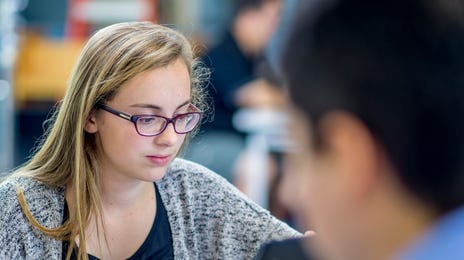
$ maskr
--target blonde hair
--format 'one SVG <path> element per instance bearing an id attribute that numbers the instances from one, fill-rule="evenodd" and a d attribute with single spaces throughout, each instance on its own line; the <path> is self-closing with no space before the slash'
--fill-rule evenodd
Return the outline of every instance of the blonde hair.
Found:
<path id="1" fill-rule="evenodd" d="M 88 116 L 100 101 L 111 99 L 126 82 L 142 72 L 167 65 L 180 58 L 187 65 L 191 78 L 191 98 L 194 105 L 203 110 L 207 109 L 203 84 L 207 78 L 207 71 L 194 56 L 192 47 L 186 38 L 178 32 L 167 27 L 146 22 L 131 22 L 112 25 L 98 31 L 87 42 L 72 72 L 64 98 L 51 117 L 51 123 L 35 153 L 28 163 L 14 172 L 11 176 L 27 176 L 54 187 L 65 187 L 67 183 L 72 183 L 72 191 L 75 195 L 74 207 L 66 223 L 56 228 L 48 228 L 40 225 L 32 215 L 26 202 L 24 192 L 17 187 L 17 194 L 23 212 L 34 227 L 55 239 L 68 240 L 70 244 L 67 254 L 68 260 L 75 245 L 74 238 L 79 237 L 78 259 L 87 259 L 85 243 L 85 228 L 91 215 L 101 217 L 100 200 L 98 189 L 98 166 L 93 135 L 84 131 L 84 126 Z"/>

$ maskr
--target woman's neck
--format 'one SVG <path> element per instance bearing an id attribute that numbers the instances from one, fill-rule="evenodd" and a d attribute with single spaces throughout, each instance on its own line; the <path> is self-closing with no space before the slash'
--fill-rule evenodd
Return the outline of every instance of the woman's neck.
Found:
<path id="1" fill-rule="evenodd" d="M 139 181 L 119 181 L 115 178 L 101 178 L 98 187 L 98 191 L 100 194 L 101 216 L 96 216 L 95 212 L 91 212 L 90 218 L 85 228 L 85 236 L 86 252 L 103 259 L 107 258 L 120 259 L 126 258 L 133 254 L 141 245 L 147 236 L 152 225 L 157 211 L 155 187 L 152 182 Z M 75 195 L 73 190 L 72 183 L 66 188 L 66 199 L 68 202 L 70 214 L 73 212 Z M 76 241 L 78 246 L 81 244 L 77 236 Z"/>
<path id="2" fill-rule="evenodd" d="M 100 198 L 101 207 L 104 211 L 113 210 L 123 211 L 132 209 L 144 203 L 148 200 L 152 200 L 155 195 L 155 188 L 153 183 L 139 180 L 131 180 L 119 178 L 113 178 L 109 175 L 101 174 L 97 187 Z M 68 182 L 65 197 L 71 211 L 74 206 L 75 200 L 74 184 Z"/>
<path id="3" fill-rule="evenodd" d="M 103 209 L 117 208 L 121 209 L 130 208 L 139 203 L 144 201 L 144 199 L 152 198 L 154 195 L 154 183 L 137 180 L 122 180 L 115 178 L 110 177 L 106 178 L 103 174 L 99 184 L 99 189 L 101 202 Z"/>

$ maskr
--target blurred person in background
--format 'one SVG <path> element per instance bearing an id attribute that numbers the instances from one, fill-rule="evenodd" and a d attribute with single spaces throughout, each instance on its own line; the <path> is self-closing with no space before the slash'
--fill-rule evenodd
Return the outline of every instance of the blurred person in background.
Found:
<path id="1" fill-rule="evenodd" d="M 300 224 L 316 231 L 317 235 L 309 240 L 307 251 L 325 259 L 464 259 L 464 144 L 464 36 L 463 1 L 391 0 L 386 1 L 344 0 L 338 1 L 324 1 L 318 6 L 299 15 L 285 48 L 282 65 L 294 106 L 293 119 L 290 127 L 296 146 L 295 152 L 287 157 L 281 197 L 297 216 Z"/>
<path id="2" fill-rule="evenodd" d="M 262 67 L 263 74 L 267 73 L 267 67 L 264 60 L 264 55 L 266 47 L 277 27 L 280 18 L 281 0 L 236 0 L 235 5 L 234 17 L 229 29 L 221 41 L 204 55 L 203 59 L 206 65 L 212 69 L 211 76 L 211 91 L 215 99 L 215 117 L 213 122 L 207 126 L 229 131 L 235 131 L 232 121 L 232 114 L 240 107 L 254 107 L 273 106 L 281 103 L 280 92 L 267 79 L 261 78 L 259 72 Z M 268 75 L 272 75 L 271 71 Z"/>
<path id="3" fill-rule="evenodd" d="M 192 144 L 191 149 L 187 154 L 187 158 L 204 163 L 212 168 L 229 180 L 235 182 L 235 163 L 244 148 L 245 142 L 244 138 L 246 134 L 233 125 L 233 115 L 241 108 L 265 108 L 280 107 L 286 102 L 279 82 L 275 78 L 271 67 L 265 58 L 265 50 L 279 22 L 282 2 L 278 0 L 238 0 L 233 2 L 233 17 L 229 27 L 222 39 L 204 54 L 203 61 L 211 70 L 209 89 L 210 96 L 214 101 L 214 116 L 211 122 L 205 124 L 202 132 Z"/>
<path id="4" fill-rule="evenodd" d="M 118 23 L 100 30 L 88 40 L 71 75 L 66 93 L 49 122 L 49 127 L 35 153 L 25 165 L 17 169 L 0 184 L 0 259 L 7 259 L 209 259 L 249 259 L 255 255 L 260 245 L 268 240 L 294 237 L 300 234 L 251 201 L 225 180 L 202 166 L 176 157 L 197 129 L 206 106 L 203 88 L 206 71 L 193 56 L 191 47 L 186 38 L 175 30 L 147 22 Z"/>

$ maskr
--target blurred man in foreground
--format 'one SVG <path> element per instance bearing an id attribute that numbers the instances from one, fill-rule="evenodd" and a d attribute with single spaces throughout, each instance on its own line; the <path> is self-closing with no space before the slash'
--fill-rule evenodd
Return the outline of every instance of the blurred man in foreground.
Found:
<path id="1" fill-rule="evenodd" d="M 316 231 L 317 235 L 310 239 L 309 252 L 327 259 L 464 259 L 464 140 L 464 41 L 463 6 L 461 1 L 388 0 L 384 1 L 346 0 L 342 1 L 322 1 L 323 6 L 299 16 L 287 43 L 282 62 L 287 83 L 295 106 L 291 130 L 298 146 L 296 152 L 288 157 L 285 178 L 281 191 L 282 198 L 296 213 L 304 229 Z"/>

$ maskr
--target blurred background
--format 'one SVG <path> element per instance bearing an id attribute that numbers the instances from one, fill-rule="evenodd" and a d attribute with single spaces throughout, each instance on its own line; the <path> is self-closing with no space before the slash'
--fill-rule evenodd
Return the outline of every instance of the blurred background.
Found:
<path id="1" fill-rule="evenodd" d="M 0 172 L 7 172 L 27 161 L 44 130 L 44 123 L 54 105 L 62 98 L 71 69 L 85 41 L 95 30 L 117 22 L 146 20 L 168 25 L 181 31 L 195 43 L 197 53 L 212 70 L 211 84 L 207 87 L 217 113 L 209 117 L 198 137 L 192 142 L 184 157 L 204 164 L 229 180 L 263 206 L 268 208 L 281 218 L 291 221 L 286 212 L 274 198 L 276 185 L 280 174 L 280 158 L 289 145 L 285 142 L 283 125 L 285 120 L 281 113 L 286 101 L 277 66 L 278 47 L 286 31 L 286 25 L 291 19 L 296 0 L 127 0 L 0 0 Z"/>
<path id="2" fill-rule="evenodd" d="M 92 32 L 107 25 L 118 22 L 137 20 L 146 20 L 173 25 L 193 39 L 205 45 L 213 44 L 227 25 L 230 11 L 230 1 L 198 0 L 181 1 L 176 0 L 30 0 L 0 0 L 0 109 L 0 172 L 25 162 L 35 142 L 43 133 L 42 123 L 55 103 L 62 98 L 67 78 L 84 42 Z"/>

